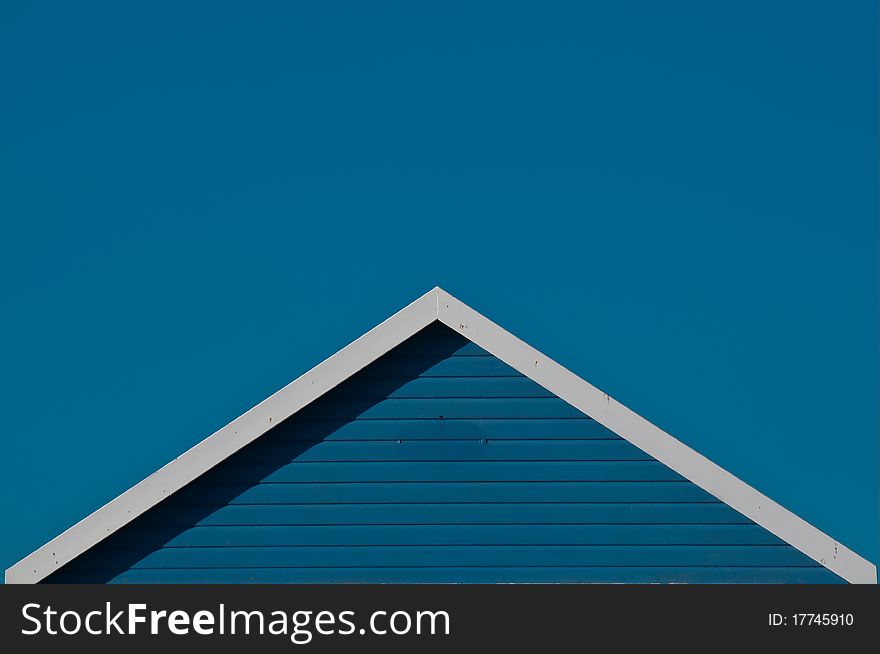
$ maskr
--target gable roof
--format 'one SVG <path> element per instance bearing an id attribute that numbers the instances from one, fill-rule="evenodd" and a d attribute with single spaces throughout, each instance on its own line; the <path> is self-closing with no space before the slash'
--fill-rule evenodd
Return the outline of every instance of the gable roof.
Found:
<path id="1" fill-rule="evenodd" d="M 428 325 L 438 320 L 706 491 L 851 583 L 877 583 L 876 566 L 610 397 L 439 288 L 433 289 L 260 403 L 6 570 L 6 583 L 36 583 L 93 546 L 256 439 Z"/>

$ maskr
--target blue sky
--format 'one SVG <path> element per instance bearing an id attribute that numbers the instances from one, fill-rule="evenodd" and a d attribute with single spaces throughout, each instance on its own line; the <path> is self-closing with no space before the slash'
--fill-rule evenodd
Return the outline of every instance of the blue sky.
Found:
<path id="1" fill-rule="evenodd" d="M 3 4 L 0 8 L 0 293 L 0 395 L 3 399 L 2 568 L 13 563 L 425 291 L 438 284 L 869 559 L 878 562 L 878 160 L 877 5 L 866 0 L 833 5 L 823 2 L 438 3 L 171 3 Z"/>

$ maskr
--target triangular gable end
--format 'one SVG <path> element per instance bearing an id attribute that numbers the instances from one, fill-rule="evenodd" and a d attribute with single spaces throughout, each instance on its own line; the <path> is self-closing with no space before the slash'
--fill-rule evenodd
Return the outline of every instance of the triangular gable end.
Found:
<path id="1" fill-rule="evenodd" d="M 435 288 L 308 372 L 7 570 L 6 583 L 37 583 L 270 430 L 434 322 L 439 321 L 669 468 L 847 581 L 855 583 L 877 583 L 875 566 L 642 418 L 547 357 L 535 350 L 439 288 Z"/>

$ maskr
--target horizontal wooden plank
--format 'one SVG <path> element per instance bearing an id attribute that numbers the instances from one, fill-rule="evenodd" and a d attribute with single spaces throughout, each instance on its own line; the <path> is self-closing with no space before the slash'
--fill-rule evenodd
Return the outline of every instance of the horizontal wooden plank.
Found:
<path id="1" fill-rule="evenodd" d="M 805 555 L 791 547 L 742 545 L 738 546 L 608 546 L 556 545 L 488 546 L 446 545 L 442 546 L 283 547 L 226 547 L 164 548 L 149 554 L 133 564 L 132 568 L 204 568 L 320 567 L 431 566 L 440 565 L 453 567 L 486 566 L 629 566 L 728 566 L 732 565 L 813 566 L 814 562 Z M 113 566 L 114 559 L 128 560 L 125 552 L 108 552 L 101 565 Z"/>
<path id="2" fill-rule="evenodd" d="M 174 502 L 179 505 L 251 504 L 296 503 L 307 504 L 433 502 L 603 502 L 717 502 L 718 500 L 690 482 L 553 482 L 531 483 L 503 482 L 473 483 L 360 483 L 319 483 L 233 484 L 197 484 L 179 491 L 175 496 Z"/>
<path id="3" fill-rule="evenodd" d="M 414 356 L 412 357 L 383 357 L 358 373 L 363 378 L 409 377 L 438 377 L 511 376 L 518 377 L 522 374 L 493 356 L 455 356 L 442 359 L 432 356 Z"/>
<path id="4" fill-rule="evenodd" d="M 502 441 L 485 439 L 481 440 L 410 441 L 406 440 L 360 441 L 323 441 L 314 443 L 262 441 L 238 453 L 237 459 L 243 463 L 268 461 L 289 462 L 294 460 L 303 462 L 405 461 L 409 462 L 442 461 L 580 461 L 650 460 L 649 456 L 625 440 L 508 440 Z"/>
<path id="5" fill-rule="evenodd" d="M 307 420 L 297 417 L 285 421 L 263 436 L 261 440 L 276 439 L 333 440 L 372 440 L 397 439 L 416 440 L 489 438 L 498 439 L 619 439 L 620 437 L 590 418 L 585 416 L 578 419 L 532 419 L 528 420 L 506 419 L 416 420 L 399 419 L 395 420 L 371 420 L 344 422 L 330 419 L 318 420 Z"/>
<path id="6" fill-rule="evenodd" d="M 419 503 L 414 504 L 258 505 L 226 505 L 216 508 L 200 506 L 180 507 L 173 505 L 158 508 L 148 516 L 143 516 L 144 525 L 168 526 L 173 525 L 193 526 L 198 525 L 323 525 L 346 524 L 627 524 L 640 523 L 663 524 L 738 524 L 751 522 L 736 511 L 721 503 L 524 503 Z"/>
<path id="7" fill-rule="evenodd" d="M 343 384 L 333 391 L 332 399 L 437 398 L 512 398 L 555 397 L 553 393 L 545 389 L 526 377 L 421 377 L 415 378 L 396 377 L 382 380 L 367 378 L 357 378 Z"/>
<path id="8" fill-rule="evenodd" d="M 510 481 L 683 481 L 682 477 L 658 461 L 588 462 L 573 461 L 555 462 L 368 462 L 346 463 L 296 462 L 287 464 L 257 463 L 248 464 L 232 462 L 218 466 L 203 476 L 206 481 L 243 482 L 263 481 L 271 482 L 410 482 L 465 481 L 477 482 Z"/>
<path id="9" fill-rule="evenodd" d="M 487 351 L 443 325 L 440 330 L 427 331 L 430 327 L 402 343 L 385 355 L 383 358 L 397 358 L 417 356 L 459 356 L 488 355 Z"/>
<path id="10" fill-rule="evenodd" d="M 784 542 L 756 524 L 714 525 L 631 525 L 415 525 L 249 526 L 235 526 L 193 527 L 182 531 L 178 528 L 132 529 L 129 533 L 108 543 L 108 549 L 142 549 L 146 543 L 169 547 L 242 546 L 323 546 L 330 547 L 376 545 L 711 545 L 770 545 L 785 546 Z"/>
<path id="11" fill-rule="evenodd" d="M 512 419 L 583 418 L 584 414 L 558 397 L 544 398 L 465 398 L 393 399 L 374 401 L 341 400 L 337 402 L 318 402 L 303 409 L 299 415 L 305 419 L 321 418 L 366 420 L 371 419 Z"/>
<path id="12" fill-rule="evenodd" d="M 479 567 L 465 568 L 443 567 L 383 568 L 270 568 L 239 570 L 231 569 L 215 570 L 205 569 L 133 570 L 106 578 L 109 583 L 216 583 L 220 580 L 225 583 L 751 583 L 843 583 L 842 579 L 823 567 L 556 567 Z M 75 583 L 75 577 L 68 581 Z"/>

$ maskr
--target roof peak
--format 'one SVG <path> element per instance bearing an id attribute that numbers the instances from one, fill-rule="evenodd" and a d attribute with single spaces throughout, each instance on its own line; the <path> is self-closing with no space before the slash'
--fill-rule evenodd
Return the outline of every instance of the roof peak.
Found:
<path id="1" fill-rule="evenodd" d="M 687 479 L 851 583 L 877 583 L 876 566 L 640 416 L 437 286 L 423 295 L 327 359 L 8 569 L 5 576 L 8 583 L 36 583 L 259 437 L 425 327 L 438 320 Z"/>

